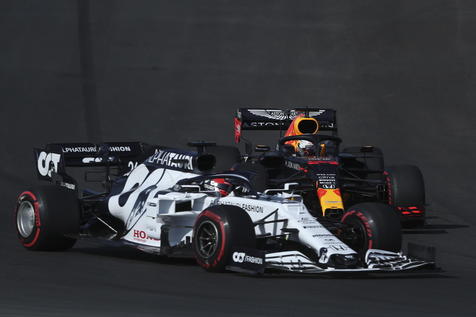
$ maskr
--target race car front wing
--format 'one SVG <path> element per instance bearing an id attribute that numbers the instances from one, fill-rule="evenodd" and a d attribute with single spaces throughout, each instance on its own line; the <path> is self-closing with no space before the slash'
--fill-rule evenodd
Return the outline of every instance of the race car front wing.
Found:
<path id="1" fill-rule="evenodd" d="M 315 262 L 305 255 L 298 251 L 286 251 L 266 254 L 266 268 L 269 268 L 300 273 L 320 273 L 343 272 L 371 272 L 384 271 L 388 272 L 397 271 L 406 271 L 434 265 L 434 263 L 416 259 L 409 258 L 401 253 L 387 251 L 375 249 L 370 249 L 366 252 L 365 259 L 365 265 L 361 267 L 349 268 L 338 268 L 326 267 Z"/>

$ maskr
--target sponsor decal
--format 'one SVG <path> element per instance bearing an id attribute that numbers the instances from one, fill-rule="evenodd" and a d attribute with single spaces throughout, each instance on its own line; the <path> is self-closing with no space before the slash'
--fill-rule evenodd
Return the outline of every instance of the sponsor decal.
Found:
<path id="1" fill-rule="evenodd" d="M 320 253 L 319 260 L 318 262 L 321 263 L 327 263 L 329 259 L 329 257 L 327 255 L 327 250 L 328 252 L 327 248 L 324 247 L 320 249 L 319 252 Z"/>
<path id="2" fill-rule="evenodd" d="M 158 150 L 155 154 L 148 158 L 146 162 L 154 164 L 162 165 L 174 168 L 179 168 L 187 170 L 193 170 L 193 157 L 189 155 L 166 151 L 162 150 Z"/>
<path id="3" fill-rule="evenodd" d="M 249 112 L 254 115 L 257 116 L 263 117 L 274 120 L 284 120 L 289 119 L 289 115 L 285 112 L 281 110 L 251 110 L 250 108 Z"/>
<path id="4" fill-rule="evenodd" d="M 129 230 L 135 225 L 144 214 L 145 213 L 147 209 L 145 205 L 147 199 L 151 191 L 155 189 L 158 186 L 154 185 L 151 185 L 140 192 L 134 205 L 126 221 L 126 229 Z"/>
<path id="5" fill-rule="evenodd" d="M 343 251 L 348 250 L 348 247 L 342 244 L 330 244 L 332 245 L 328 245 L 328 247 L 336 251 Z"/>
<path id="6" fill-rule="evenodd" d="M 51 175 L 52 171 L 57 172 L 58 172 L 59 163 L 61 158 L 61 155 L 56 153 L 47 153 L 43 151 L 38 154 L 37 168 L 40 175 L 46 177 L 46 176 L 51 177 Z"/>
<path id="7" fill-rule="evenodd" d="M 137 167 L 138 166 L 138 162 L 130 161 L 129 161 L 127 165 L 130 170 L 131 171 Z"/>
<path id="8" fill-rule="evenodd" d="M 336 175 L 334 174 L 317 174 L 319 185 L 319 187 L 326 189 L 335 189 L 336 187 Z"/>
<path id="9" fill-rule="evenodd" d="M 308 164 L 325 164 L 338 165 L 338 162 L 332 157 L 319 157 L 319 159 L 310 160 L 309 159 Z"/>
<path id="10" fill-rule="evenodd" d="M 246 211 L 250 212 L 263 213 L 263 207 L 261 206 L 246 204 L 241 204 L 241 208 L 245 210 Z"/>
<path id="11" fill-rule="evenodd" d="M 101 163 L 105 160 L 101 157 L 86 157 L 82 158 L 82 163 L 86 164 L 95 163 Z M 110 156 L 106 159 L 110 162 L 112 162 L 114 161 L 114 157 L 112 156 Z M 132 162 L 129 162 L 128 166 L 130 167 L 130 163 Z"/>
<path id="12" fill-rule="evenodd" d="M 102 162 L 102 158 L 100 157 L 86 157 L 82 159 L 82 163 L 86 164 L 93 163 L 98 163 Z"/>
<path id="13" fill-rule="evenodd" d="M 86 147 L 82 146 L 77 146 L 75 147 L 63 147 L 62 149 L 63 153 L 88 153 L 97 152 L 97 147 L 95 146 L 90 146 Z"/>
<path id="14" fill-rule="evenodd" d="M 226 267 L 233 271 L 243 272 L 258 273 L 263 273 L 265 266 L 265 252 L 261 250 L 245 248 L 240 248 L 236 249 L 232 249 L 230 253 L 229 262 L 229 266 Z"/>
<path id="15" fill-rule="evenodd" d="M 239 207 L 243 209 L 248 212 L 262 213 L 264 212 L 264 208 L 262 206 L 247 204 L 243 203 L 239 203 L 227 201 L 219 201 L 218 204 L 227 205 L 231 205 Z"/>
<path id="16" fill-rule="evenodd" d="M 134 230 L 133 233 L 133 237 L 135 238 L 146 239 L 147 237 L 147 233 L 146 235 L 145 231 L 139 230 Z"/>
<path id="17" fill-rule="evenodd" d="M 302 111 L 290 110 L 291 111 L 275 110 L 253 109 L 249 109 L 248 111 L 253 115 L 262 117 L 274 120 L 293 120 L 299 115 L 303 113 Z M 325 111 L 325 109 L 321 109 L 323 110 L 313 111 L 309 111 L 309 116 L 313 117 L 314 116 L 318 116 L 322 115 Z"/>
<path id="18" fill-rule="evenodd" d="M 141 230 L 133 230 L 133 239 L 139 241 L 143 242 L 146 240 L 160 241 L 160 239 L 153 238 L 147 235 L 145 231 Z"/>
<path id="19" fill-rule="evenodd" d="M 60 185 L 61 186 L 62 186 L 71 190 L 75 190 L 76 187 L 75 184 L 65 182 L 61 182 Z"/>
<path id="20" fill-rule="evenodd" d="M 250 256 L 243 252 L 234 252 L 232 256 L 233 261 L 236 263 L 249 263 L 253 264 L 262 265 L 263 263 L 263 259 L 259 257 Z"/>
<path id="21" fill-rule="evenodd" d="M 264 127 L 281 127 L 282 125 L 282 123 L 278 122 L 251 122 L 248 124 L 252 127 L 257 127 L 255 128 Z"/>
<path id="22" fill-rule="evenodd" d="M 94 153 L 98 151 L 98 148 L 95 146 L 77 146 L 73 147 L 63 147 L 62 149 L 63 153 Z M 130 146 L 109 146 L 108 150 L 111 152 L 131 152 L 132 150 Z"/>
<path id="23" fill-rule="evenodd" d="M 289 161 L 285 161 L 285 165 L 289 168 L 297 170 L 301 170 L 301 165 L 297 163 Z"/>
<path id="24" fill-rule="evenodd" d="M 109 149 L 110 152 L 130 152 L 132 151 L 130 146 L 110 146 Z"/>
<path id="25" fill-rule="evenodd" d="M 306 216 L 298 219 L 298 222 L 303 224 L 310 225 L 308 224 L 320 227 L 322 227 L 315 219 L 308 216 Z"/>

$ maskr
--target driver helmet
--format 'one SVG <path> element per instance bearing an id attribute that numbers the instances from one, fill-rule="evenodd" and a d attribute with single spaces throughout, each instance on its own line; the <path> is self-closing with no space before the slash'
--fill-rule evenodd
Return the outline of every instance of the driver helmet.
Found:
<path id="1" fill-rule="evenodd" d="M 233 185 L 225 180 L 224 178 L 213 178 L 215 179 L 211 179 L 209 185 L 217 192 L 219 192 L 221 197 L 225 197 L 230 194 L 233 190 Z"/>
<path id="2" fill-rule="evenodd" d="M 298 140 L 296 148 L 297 148 L 297 152 L 300 156 L 304 157 L 315 156 L 316 154 L 315 147 L 313 143 L 309 141 L 305 140 Z"/>
<path id="3" fill-rule="evenodd" d="M 307 117 L 303 114 L 299 114 L 294 118 L 286 132 L 284 136 L 297 136 L 305 134 L 317 134 L 319 130 L 319 123 L 315 118 Z M 303 156 L 311 156 L 315 155 L 315 150 L 312 143 L 306 140 L 293 140 L 291 141 L 287 141 L 285 144 L 292 145 L 296 154 Z M 310 154 L 306 154 L 306 152 L 311 152 Z"/>

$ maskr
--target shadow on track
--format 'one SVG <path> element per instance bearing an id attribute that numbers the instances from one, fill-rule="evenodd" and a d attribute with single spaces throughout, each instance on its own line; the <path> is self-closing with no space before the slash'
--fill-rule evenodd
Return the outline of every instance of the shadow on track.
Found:
<path id="1" fill-rule="evenodd" d="M 93 255 L 114 258 L 144 262 L 150 262 L 165 265 L 188 266 L 193 266 L 197 265 L 194 258 L 180 258 L 178 257 L 174 258 L 158 255 L 143 252 L 127 246 L 120 245 L 118 246 L 112 246 L 90 247 L 77 247 L 73 248 L 70 252 L 74 252 Z"/>
<path id="2" fill-rule="evenodd" d="M 250 278 L 281 279 L 332 279 L 345 280 L 349 279 L 372 280 L 399 279 L 429 279 L 434 278 L 453 279 L 458 277 L 448 275 L 439 267 L 434 269 L 422 269 L 411 272 L 380 272 L 338 273 L 332 273 L 310 274 L 285 272 L 271 269 L 266 270 L 265 274 L 261 274 L 255 275 L 228 271 L 226 274 L 234 274 Z M 161 265 L 168 265 L 188 267 L 197 265 L 194 258 L 172 258 L 164 256 L 145 253 L 139 250 L 134 249 L 131 247 L 118 245 L 116 246 L 90 247 L 78 247 L 74 248 L 69 252 L 74 252 L 98 256 L 143 262 L 154 263 Z"/>
<path id="3" fill-rule="evenodd" d="M 357 280 L 380 280 L 403 279 L 432 279 L 436 278 L 445 279 L 456 279 L 459 277 L 446 274 L 443 270 L 439 268 L 433 269 L 426 269 L 410 272 L 376 272 L 370 273 L 366 272 L 354 273 L 326 273 L 316 274 L 294 273 L 274 271 L 268 272 L 258 277 L 264 278 L 303 279 L 318 279 Z M 255 277 L 257 276 L 246 275 L 245 276 Z"/>
<path id="4" fill-rule="evenodd" d="M 467 228 L 471 227 L 469 225 L 449 224 L 427 224 L 420 228 L 412 228 L 404 229 L 403 228 L 402 233 L 407 234 L 446 234 L 448 233 L 447 229 L 451 230 L 454 229 L 458 229 Z"/>

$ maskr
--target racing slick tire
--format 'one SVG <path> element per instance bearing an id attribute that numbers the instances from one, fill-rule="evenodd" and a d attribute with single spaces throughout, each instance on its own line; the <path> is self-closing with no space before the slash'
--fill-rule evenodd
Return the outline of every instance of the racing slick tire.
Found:
<path id="1" fill-rule="evenodd" d="M 234 146 L 224 146 L 219 145 L 207 147 L 206 152 L 207 154 L 211 154 L 215 157 L 216 161 L 212 171 L 215 172 L 222 172 L 230 170 L 232 167 L 241 162 L 241 154 L 238 148 Z"/>
<path id="2" fill-rule="evenodd" d="M 345 242 L 363 257 L 368 249 L 378 249 L 397 252 L 401 251 L 402 237 L 400 221 L 397 214 L 394 212 L 393 208 L 383 203 L 368 202 L 354 205 L 347 210 L 341 218 L 341 222 L 351 227 L 352 231 L 352 238 Z"/>
<path id="3" fill-rule="evenodd" d="M 242 209 L 238 207 L 229 205 L 219 205 L 210 207 L 201 212 L 194 225 L 192 243 L 195 256 L 198 264 L 207 271 L 216 272 L 224 272 L 227 265 L 234 247 L 256 248 L 256 239 L 253 222 L 248 214 Z"/>
<path id="4" fill-rule="evenodd" d="M 77 242 L 75 237 L 79 234 L 80 214 L 79 204 L 74 192 L 65 188 L 51 185 L 52 186 L 41 186 L 35 187 L 20 194 L 18 198 L 15 210 L 16 229 L 18 237 L 23 246 L 28 250 L 51 251 L 59 251 L 71 248 Z"/>
<path id="5" fill-rule="evenodd" d="M 396 209 L 401 218 L 402 224 L 405 227 L 423 226 L 425 221 L 425 188 L 422 173 L 418 167 L 411 165 L 403 165 L 399 166 L 388 167 L 384 173 L 386 188 L 386 196 L 388 204 Z"/>

